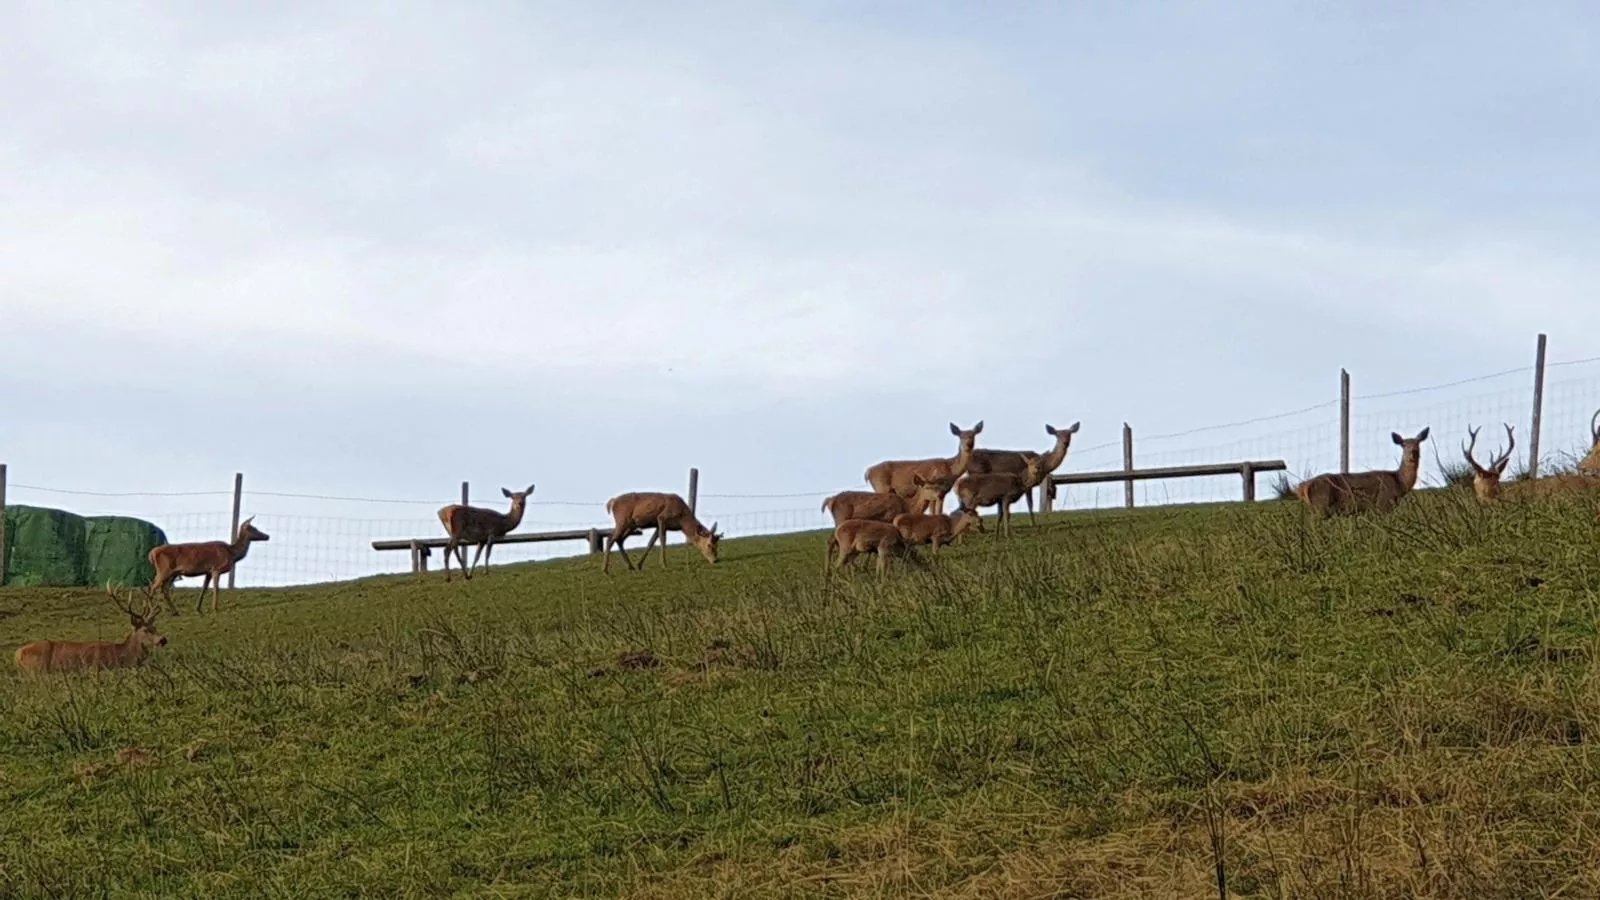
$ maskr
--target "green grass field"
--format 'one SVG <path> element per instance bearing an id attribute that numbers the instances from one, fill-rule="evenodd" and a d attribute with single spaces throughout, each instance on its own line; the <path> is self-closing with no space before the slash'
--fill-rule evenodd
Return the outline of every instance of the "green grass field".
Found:
<path id="1" fill-rule="evenodd" d="M 1004 543 L 990 531 L 944 554 L 935 572 L 822 579 L 823 532 L 726 542 L 716 568 L 674 543 L 669 568 L 601 575 L 597 558 L 502 567 L 471 583 L 405 575 L 308 588 L 233 592 L 219 616 L 193 616 L 193 592 L 179 592 L 183 616 L 160 623 L 171 640 L 143 670 L 44 678 L 0 676 L 0 795 L 5 807 L 0 896 L 727 896 L 1216 897 L 1219 870 L 1232 897 L 1600 897 L 1600 670 L 1596 670 L 1600 505 L 1591 499 L 1483 510 L 1461 491 L 1414 493 L 1392 517 L 1311 522 L 1287 502 L 1061 515 Z M 120 639 L 126 628 L 101 591 L 0 589 L 0 643 L 7 651 L 32 638 Z"/>

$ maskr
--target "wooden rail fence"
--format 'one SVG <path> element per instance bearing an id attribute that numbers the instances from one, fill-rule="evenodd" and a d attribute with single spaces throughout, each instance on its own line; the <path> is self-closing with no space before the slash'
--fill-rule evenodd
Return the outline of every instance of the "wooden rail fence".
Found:
<path id="1" fill-rule="evenodd" d="M 1256 498 L 1255 475 L 1263 472 L 1286 471 L 1288 467 L 1283 459 L 1140 469 L 1124 469 L 1054 475 L 1042 486 L 1041 511 L 1052 512 L 1055 490 L 1058 485 L 1072 484 L 1126 482 L 1125 507 L 1134 507 L 1132 486 L 1134 481 L 1159 479 L 1237 475 L 1242 478 L 1244 502 L 1253 502 Z"/>
<path id="2" fill-rule="evenodd" d="M 602 552 L 604 538 L 610 534 L 610 529 L 589 528 L 573 530 L 532 533 L 511 533 L 495 540 L 494 545 L 553 542 L 579 540 L 586 540 L 591 554 Z M 377 551 L 409 550 L 411 554 L 412 572 L 419 573 L 428 571 L 428 560 L 432 550 L 445 548 L 449 542 L 447 537 L 379 540 L 372 541 L 372 548 Z"/>

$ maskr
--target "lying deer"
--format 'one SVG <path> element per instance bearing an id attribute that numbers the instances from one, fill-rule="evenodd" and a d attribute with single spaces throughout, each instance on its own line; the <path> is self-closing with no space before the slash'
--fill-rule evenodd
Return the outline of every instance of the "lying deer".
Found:
<path id="1" fill-rule="evenodd" d="M 610 548 L 615 545 L 631 571 L 635 567 L 625 550 L 624 541 L 628 537 L 640 534 L 646 527 L 655 529 L 638 566 L 640 571 L 659 538 L 662 566 L 666 566 L 666 531 L 680 531 L 689 543 L 695 546 L 709 563 L 716 564 L 718 560 L 718 545 L 723 536 L 717 532 L 717 522 L 708 529 L 695 517 L 682 497 L 676 493 L 633 492 L 619 495 L 606 502 L 606 510 L 614 517 L 615 527 L 607 539 L 603 559 L 603 571 L 609 573 Z"/>
<path id="2" fill-rule="evenodd" d="M 894 556 L 921 568 L 926 568 L 927 564 L 906 541 L 894 524 L 873 520 L 850 519 L 840 524 L 828 538 L 825 554 L 824 573 L 828 573 L 836 550 L 839 554 L 831 569 L 842 569 L 862 553 L 876 555 L 876 571 L 880 576 L 886 573 L 888 556 Z"/>
<path id="3" fill-rule="evenodd" d="M 128 668 L 142 665 L 153 648 L 167 645 L 168 639 L 157 632 L 155 625 L 158 613 L 152 609 L 153 597 L 146 591 L 143 612 L 134 612 L 128 602 L 119 598 L 108 582 L 107 591 L 114 605 L 128 615 L 132 631 L 120 642 L 103 641 L 85 642 L 40 640 L 28 643 L 15 652 L 15 664 L 26 672 L 39 674 L 94 669 Z"/>
<path id="4" fill-rule="evenodd" d="M 1011 507 L 1019 498 L 1026 501 L 1031 525 L 1036 525 L 1031 489 L 1044 479 L 1047 460 L 1043 456 L 1024 459 L 1024 472 L 1020 475 L 1012 473 L 995 473 L 979 475 L 968 474 L 956 483 L 955 489 L 960 505 L 960 509 L 978 511 L 987 506 L 999 506 L 1000 533 L 1010 535 Z"/>
<path id="5" fill-rule="evenodd" d="M 146 594 L 152 594 L 157 589 L 161 590 L 168 609 L 174 616 L 178 614 L 172 600 L 171 589 L 174 582 L 182 577 L 204 576 L 195 611 L 201 615 L 207 587 L 212 591 L 212 613 L 218 610 L 218 593 L 223 575 L 229 572 L 246 557 L 251 543 L 268 541 L 270 536 L 254 527 L 252 515 L 241 523 L 233 542 L 218 541 L 166 544 L 153 548 L 147 557 L 156 572 Z"/>
<path id="6" fill-rule="evenodd" d="M 1350 514 L 1368 510 L 1389 512 L 1414 488 L 1419 472 L 1422 443 L 1428 438 L 1430 428 L 1424 427 L 1414 438 L 1404 438 L 1398 433 L 1392 433 L 1393 442 L 1402 448 L 1402 460 L 1398 470 L 1378 470 L 1354 473 L 1325 473 L 1307 479 L 1296 486 L 1295 493 L 1302 502 L 1321 517 Z"/>
<path id="7" fill-rule="evenodd" d="M 972 429 L 963 430 L 951 422 L 949 426 L 950 432 L 959 439 L 957 455 L 953 457 L 881 462 L 866 470 L 864 477 L 876 493 L 893 493 L 908 499 L 916 495 L 915 475 L 928 479 L 955 479 L 966 473 L 974 450 L 976 436 L 984 429 L 981 419 Z"/>
<path id="8" fill-rule="evenodd" d="M 1533 478 L 1516 479 L 1508 483 L 1503 481 L 1503 474 L 1515 445 L 1513 427 L 1507 424 L 1506 428 L 1510 445 L 1503 455 L 1495 457 L 1487 467 L 1479 465 L 1473 457 L 1478 428 L 1469 428 L 1470 441 L 1463 449 L 1465 460 L 1472 467 L 1474 492 L 1479 501 L 1486 504 L 1524 500 L 1530 497 L 1582 491 L 1600 488 L 1600 478 L 1579 471 Z"/>
<path id="9" fill-rule="evenodd" d="M 1045 462 L 1040 471 L 1039 483 L 1052 474 L 1063 464 L 1067 456 L 1072 438 L 1079 430 L 1081 423 L 1076 422 L 1064 429 L 1058 429 L 1048 424 L 1044 425 L 1046 433 L 1055 439 L 1055 444 L 1049 452 L 1042 454 L 1029 450 L 1017 451 L 993 449 L 974 449 L 967 472 L 974 475 L 1008 473 L 1027 476 L 1027 459 L 1043 457 Z"/>
<path id="10" fill-rule="evenodd" d="M 924 514 L 920 513 L 904 513 L 894 517 L 892 524 L 908 545 L 931 544 L 933 559 L 937 559 L 940 547 L 951 543 L 970 530 L 985 531 L 982 520 L 977 510 L 963 509 L 953 516 L 941 513 Z"/>
<path id="11" fill-rule="evenodd" d="M 536 485 L 530 484 L 525 491 L 514 492 L 502 487 L 502 494 L 512 502 L 505 514 L 491 509 L 460 504 L 452 504 L 442 507 L 437 514 L 449 537 L 444 553 L 445 581 L 450 581 L 450 561 L 452 553 L 456 555 L 465 579 L 470 580 L 480 555 L 487 572 L 494 542 L 516 528 L 522 520 L 527 499 L 534 491 Z M 477 545 L 471 565 L 467 563 L 465 545 Z"/>
<path id="12" fill-rule="evenodd" d="M 954 485 L 955 478 L 926 479 L 919 475 L 913 475 L 913 483 L 917 490 L 914 496 L 908 499 L 893 493 L 881 493 L 873 491 L 843 491 L 825 499 L 822 504 L 822 511 L 831 513 L 836 526 L 849 519 L 866 519 L 889 522 L 902 513 L 916 513 L 942 509 L 944 498 Z"/>

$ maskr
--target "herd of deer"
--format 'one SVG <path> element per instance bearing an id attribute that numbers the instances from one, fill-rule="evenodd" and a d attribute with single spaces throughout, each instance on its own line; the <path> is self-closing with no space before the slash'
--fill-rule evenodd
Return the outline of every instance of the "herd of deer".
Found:
<path id="1" fill-rule="evenodd" d="M 831 513 L 836 527 L 826 542 L 825 571 L 846 567 L 862 554 L 875 555 L 880 575 L 891 556 L 925 567 L 914 548 L 930 544 L 933 555 L 971 530 L 984 531 L 980 510 L 997 506 L 1001 534 L 1010 534 L 1010 506 L 1024 498 L 1033 523 L 1032 489 L 1043 484 L 1064 461 L 1079 422 L 1063 429 L 1045 426 L 1055 445 L 1045 452 L 976 448 L 983 421 L 968 430 L 949 424 L 959 443 L 955 457 L 881 461 L 865 471 L 871 491 L 846 490 L 824 499 L 821 510 Z M 148 554 L 156 573 L 137 612 L 107 584 L 112 603 L 129 617 L 131 630 L 125 640 L 88 642 L 41 640 L 24 645 L 15 654 L 15 663 L 25 671 L 40 673 L 140 666 L 154 647 L 165 646 L 168 639 L 156 630 L 155 594 L 159 590 L 173 614 L 171 586 L 179 577 L 204 577 L 195 612 L 202 613 L 207 587 L 216 613 L 221 578 L 246 557 L 251 543 L 270 539 L 253 525 L 253 517 L 241 523 L 235 540 L 161 545 Z M 630 570 L 642 567 L 659 541 L 662 565 L 666 565 L 666 532 L 679 531 L 711 563 L 716 564 L 721 533 L 701 524 L 682 497 L 673 493 L 630 491 L 606 502 L 615 524 L 605 542 L 603 571 L 609 573 L 610 551 L 615 545 Z M 1305 479 L 1293 489 L 1298 500 L 1321 517 L 1392 509 L 1414 488 L 1420 471 L 1421 449 L 1431 430 L 1425 427 L 1413 437 L 1391 434 L 1402 453 L 1398 469 L 1322 474 Z M 1509 446 L 1483 466 L 1474 455 L 1479 428 L 1472 427 L 1462 449 L 1478 500 L 1486 504 L 1600 487 L 1600 414 L 1598 410 L 1590 421 L 1591 447 L 1572 472 L 1501 483 L 1515 445 L 1514 428 L 1505 425 Z M 452 553 L 469 580 L 481 557 L 486 569 L 494 542 L 517 528 L 534 484 L 522 491 L 501 490 L 511 502 L 506 513 L 462 504 L 445 505 L 437 514 L 449 537 L 445 553 L 447 582 Z M 622 544 L 648 527 L 655 530 L 637 567 Z M 955 515 L 939 512 L 952 489 L 959 500 Z M 465 549 L 469 543 L 478 546 L 469 567 Z"/>

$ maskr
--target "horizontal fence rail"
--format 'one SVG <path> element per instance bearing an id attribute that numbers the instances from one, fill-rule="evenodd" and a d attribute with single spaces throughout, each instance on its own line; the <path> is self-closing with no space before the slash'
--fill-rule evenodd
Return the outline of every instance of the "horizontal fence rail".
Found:
<path id="1" fill-rule="evenodd" d="M 508 534 L 494 540 L 494 545 L 544 543 L 581 540 L 587 541 L 590 554 L 601 552 L 604 538 L 611 531 L 594 528 L 573 530 Z M 441 549 L 449 545 L 449 538 L 445 537 L 375 540 L 371 544 L 374 551 L 387 551 L 410 550 L 413 571 L 415 573 L 428 571 L 428 558 L 432 549 Z M 475 543 L 462 541 L 462 545 L 472 547 Z"/>

